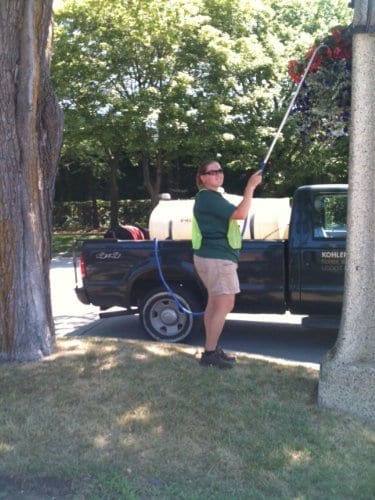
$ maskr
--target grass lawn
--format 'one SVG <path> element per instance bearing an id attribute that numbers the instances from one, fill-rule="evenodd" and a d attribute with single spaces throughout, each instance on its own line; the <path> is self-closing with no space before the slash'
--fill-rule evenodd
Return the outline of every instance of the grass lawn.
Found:
<path id="1" fill-rule="evenodd" d="M 375 429 L 373 425 L 334 411 L 318 408 L 316 404 L 317 370 L 271 363 L 240 355 L 235 368 L 229 371 L 200 367 L 196 361 L 194 349 L 190 347 L 137 341 L 70 337 L 58 339 L 56 353 L 42 362 L 30 364 L 0 364 L 1 405 L 0 410 L 0 498 L 143 499 L 372 499 L 375 491 Z"/>

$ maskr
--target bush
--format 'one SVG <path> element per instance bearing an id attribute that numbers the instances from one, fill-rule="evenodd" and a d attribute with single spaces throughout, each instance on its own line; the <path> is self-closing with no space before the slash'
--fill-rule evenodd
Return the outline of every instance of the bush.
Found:
<path id="1" fill-rule="evenodd" d="M 96 211 L 91 201 L 72 201 L 55 203 L 53 211 L 53 225 L 54 229 L 93 229 L 97 225 L 93 222 L 97 220 L 100 227 L 107 228 L 110 224 L 110 201 L 96 200 Z M 119 224 L 132 224 L 137 223 L 146 227 L 148 226 L 148 221 L 151 210 L 151 200 L 121 200 L 118 202 L 119 212 Z"/>

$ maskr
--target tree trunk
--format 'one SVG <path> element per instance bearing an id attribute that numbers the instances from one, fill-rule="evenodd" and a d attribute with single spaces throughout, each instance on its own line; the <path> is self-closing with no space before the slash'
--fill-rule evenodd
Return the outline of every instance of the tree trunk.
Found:
<path id="1" fill-rule="evenodd" d="M 39 360 L 52 352 L 55 338 L 50 296 L 49 272 L 51 255 L 52 210 L 55 180 L 62 135 L 62 114 L 58 107 L 49 77 L 50 67 L 52 28 L 52 0 L 1 0 L 0 5 L 0 74 L 2 85 L 0 97 L 0 220 L 1 235 L 0 242 L 0 355 L 2 359 L 21 361 Z"/>
<path id="2" fill-rule="evenodd" d="M 144 185 L 151 198 L 152 208 L 156 206 L 159 200 L 158 196 L 160 192 L 161 182 L 162 176 L 163 154 L 159 152 L 157 153 L 156 158 L 155 179 L 153 184 L 151 179 L 150 168 L 150 162 L 148 154 L 144 151 L 139 152 L 139 156 L 143 174 L 143 179 Z"/>
<path id="3" fill-rule="evenodd" d="M 109 188 L 110 210 L 110 227 L 113 228 L 118 225 L 118 200 L 119 196 L 118 183 L 119 157 L 120 148 L 118 148 L 113 152 L 108 149 L 110 171 L 109 180 Z"/>
<path id="4" fill-rule="evenodd" d="M 345 279 L 345 290 L 342 316 L 338 338 L 335 345 L 322 360 L 318 393 L 318 401 L 320 405 L 341 410 L 365 418 L 375 421 L 375 400 L 374 396 L 375 376 L 375 337 L 374 333 L 375 317 L 374 305 L 375 301 L 375 211 L 374 207 L 375 185 L 375 90 L 374 86 L 375 74 L 375 19 L 374 0 L 356 0 L 354 22 L 352 86 L 352 117 L 350 143 L 350 154 L 347 255 Z"/>

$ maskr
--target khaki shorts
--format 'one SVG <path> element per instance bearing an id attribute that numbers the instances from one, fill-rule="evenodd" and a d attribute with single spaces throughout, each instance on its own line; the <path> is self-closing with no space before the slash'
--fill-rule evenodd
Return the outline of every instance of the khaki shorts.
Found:
<path id="1" fill-rule="evenodd" d="M 206 288 L 209 295 L 215 295 L 236 294 L 240 292 L 239 281 L 237 271 L 238 266 L 236 263 L 229 260 L 206 258 L 194 255 L 194 264 L 198 274 Z"/>

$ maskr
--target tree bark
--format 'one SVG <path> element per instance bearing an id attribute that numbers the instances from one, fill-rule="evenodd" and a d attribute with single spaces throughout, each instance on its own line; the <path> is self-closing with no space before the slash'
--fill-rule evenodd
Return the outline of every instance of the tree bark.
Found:
<path id="1" fill-rule="evenodd" d="M 352 87 L 352 109 L 350 145 L 347 258 L 346 265 L 344 303 L 338 339 L 334 347 L 322 360 L 318 393 L 318 401 L 320 405 L 345 411 L 367 419 L 375 420 L 375 400 L 374 396 L 375 376 L 375 337 L 374 333 L 375 317 L 375 211 L 374 207 L 375 187 L 375 87 L 375 0 L 356 0 L 354 21 Z"/>
<path id="2" fill-rule="evenodd" d="M 1 231 L 0 250 L 0 355 L 2 359 L 20 361 L 38 360 L 51 353 L 55 337 L 50 295 L 49 273 L 51 254 L 52 211 L 54 187 L 62 136 L 63 117 L 58 105 L 49 79 L 52 35 L 52 0 L 1 0 L 0 5 L 0 74 L 2 85 L 0 97 L 0 224 Z"/>
<path id="3" fill-rule="evenodd" d="M 120 148 L 116 148 L 114 152 L 108 149 L 109 163 L 109 188 L 110 210 L 110 227 L 113 228 L 118 225 L 118 201 L 119 197 L 118 182 L 119 160 Z"/>
<path id="4" fill-rule="evenodd" d="M 155 177 L 154 183 L 151 179 L 150 166 L 150 159 L 148 154 L 144 151 L 140 151 L 139 154 L 140 163 L 142 168 L 143 176 L 143 180 L 144 186 L 151 198 L 152 208 L 156 206 L 159 200 L 158 196 L 160 192 L 161 182 L 163 170 L 163 153 L 157 152 L 156 156 Z"/>

